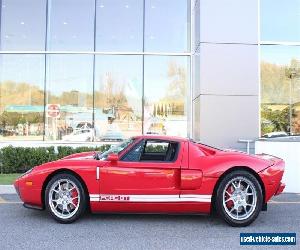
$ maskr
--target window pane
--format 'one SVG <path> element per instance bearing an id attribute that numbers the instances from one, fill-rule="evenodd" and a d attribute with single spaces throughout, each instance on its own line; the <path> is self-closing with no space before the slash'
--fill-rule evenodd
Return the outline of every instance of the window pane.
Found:
<path id="1" fill-rule="evenodd" d="M 261 134 L 267 136 L 277 135 L 273 132 L 278 132 L 296 134 L 300 134 L 300 48 L 296 46 L 262 46 L 261 65 Z"/>
<path id="2" fill-rule="evenodd" d="M 13 0 L 2 0 L 2 10 L 0 24 L 1 22 L 1 49 L 4 50 L 45 50 L 46 21 L 46 0 L 29 0 L 25 1 Z"/>
<path id="3" fill-rule="evenodd" d="M 0 141 L 7 140 L 42 140 L 43 136 L 44 122 L 43 124 L 44 104 L 44 55 L 0 55 Z"/>
<path id="4" fill-rule="evenodd" d="M 261 39 L 267 41 L 300 41 L 300 5 L 300 0 L 284 0 L 286 1 L 278 0 L 261 0 Z"/>
<path id="5" fill-rule="evenodd" d="M 47 88 L 46 97 L 46 140 L 80 141 L 90 141 L 94 139 L 94 132 L 92 119 L 93 113 L 93 55 L 47 55 L 47 80 L 46 84 Z"/>
<path id="6" fill-rule="evenodd" d="M 187 100 L 189 81 L 189 57 L 161 56 L 145 56 L 145 88 L 144 127 L 144 132 L 146 133 L 174 135 L 183 136 L 187 136 Z"/>
<path id="7" fill-rule="evenodd" d="M 120 140 L 124 138 L 139 134 L 142 132 L 142 56 L 96 56 L 96 63 L 95 98 L 95 128 L 100 140 Z"/>
<path id="8" fill-rule="evenodd" d="M 47 46 L 49 50 L 65 50 L 69 51 L 76 50 L 89 51 L 93 50 L 94 46 L 94 0 L 49 0 L 49 10 L 48 33 L 48 44 Z"/>
<path id="9" fill-rule="evenodd" d="M 189 34 L 190 30 L 190 17 L 189 13 L 190 7 L 190 1 L 184 0 L 145 0 L 146 5 L 145 6 L 145 49 L 148 53 L 149 51 L 160 52 L 189 52 L 190 48 Z"/>
<path id="10" fill-rule="evenodd" d="M 151 141 L 147 141 L 144 152 L 147 153 L 166 153 L 168 149 L 169 143 L 167 142 L 161 142 Z"/>
<path id="11" fill-rule="evenodd" d="M 140 160 L 140 158 L 142 151 L 144 148 L 144 142 L 143 140 L 135 146 L 134 147 L 134 148 L 129 151 L 126 155 L 122 157 L 121 161 L 134 162 L 136 162 Z"/>
<path id="12" fill-rule="evenodd" d="M 96 8 L 97 8 L 96 45 L 96 49 L 99 51 L 143 51 L 143 0 L 126 0 L 128 1 L 120 0 L 98 0 Z"/>

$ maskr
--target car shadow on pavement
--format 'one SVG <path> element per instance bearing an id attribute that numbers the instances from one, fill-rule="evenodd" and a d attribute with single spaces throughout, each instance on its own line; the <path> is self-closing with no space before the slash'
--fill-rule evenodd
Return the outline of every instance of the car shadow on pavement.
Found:
<path id="1" fill-rule="evenodd" d="M 203 227 L 227 228 L 228 226 L 225 222 L 215 215 L 197 215 L 151 214 L 130 214 L 102 213 L 94 214 L 87 212 L 84 216 L 74 223 L 76 226 L 77 224 L 84 225 L 94 225 L 98 223 L 123 225 L 134 224 L 147 224 L 151 225 L 164 224 L 180 225 L 189 226 L 200 225 Z M 268 211 L 264 212 L 261 212 L 257 220 L 249 226 L 250 228 L 255 227 L 263 228 L 268 225 L 276 224 L 279 225 L 291 223 L 294 224 L 295 220 L 300 217 L 300 194 L 283 194 L 274 198 L 273 198 L 268 207 Z M 51 218 L 47 211 L 40 211 L 23 208 L 22 203 L 17 203 L 15 204 L 4 204 L 0 206 L 14 206 L 16 215 L 17 217 L 22 215 L 22 220 L 29 220 L 34 223 L 52 224 L 59 224 Z M 7 195 L 1 195 L 1 197 L 10 202 L 21 202 L 15 196 Z"/>
<path id="2" fill-rule="evenodd" d="M 144 224 L 169 223 L 181 223 L 190 224 L 199 223 L 204 225 L 217 226 L 227 226 L 220 218 L 214 215 L 210 215 L 196 214 L 192 215 L 190 214 L 140 214 L 118 213 L 96 213 L 87 212 L 83 217 L 73 223 L 74 224 L 82 224 L 86 223 L 88 224 L 97 222 L 102 223 L 116 223 L 120 224 L 125 223 L 134 223 L 132 224 L 140 223 Z M 53 223 L 57 224 L 57 222 L 51 218 L 50 214 L 46 211 L 31 210 L 27 210 L 26 215 L 32 220 L 42 220 L 46 223 Z"/>

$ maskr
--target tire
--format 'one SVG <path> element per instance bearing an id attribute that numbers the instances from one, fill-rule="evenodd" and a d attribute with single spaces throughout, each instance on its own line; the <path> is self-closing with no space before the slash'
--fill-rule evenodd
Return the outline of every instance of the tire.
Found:
<path id="1" fill-rule="evenodd" d="M 230 173 L 223 178 L 219 184 L 216 192 L 216 196 L 215 203 L 217 212 L 222 219 L 230 225 L 234 227 L 242 227 L 250 225 L 258 216 L 262 208 L 263 200 L 262 189 L 256 177 L 249 172 L 244 170 L 237 170 Z"/>
<path id="2" fill-rule="evenodd" d="M 75 221 L 81 217 L 85 211 L 87 206 L 87 200 L 85 192 L 82 183 L 74 175 L 66 173 L 62 173 L 54 176 L 49 182 L 46 187 L 45 192 L 45 206 L 47 210 L 54 219 L 60 223 L 65 223 L 63 224 L 71 223 Z"/>

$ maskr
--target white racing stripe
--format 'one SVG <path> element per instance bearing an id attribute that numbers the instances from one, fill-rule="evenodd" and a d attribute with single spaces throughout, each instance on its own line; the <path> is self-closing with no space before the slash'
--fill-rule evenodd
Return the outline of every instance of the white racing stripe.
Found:
<path id="1" fill-rule="evenodd" d="M 196 195 L 198 194 L 178 195 L 126 195 L 104 194 L 90 194 L 90 201 L 99 202 L 201 202 L 210 203 L 211 201 L 211 195 Z"/>
<path id="2" fill-rule="evenodd" d="M 98 194 L 90 194 L 90 196 L 89 194 L 90 198 L 99 198 L 101 196 Z"/>

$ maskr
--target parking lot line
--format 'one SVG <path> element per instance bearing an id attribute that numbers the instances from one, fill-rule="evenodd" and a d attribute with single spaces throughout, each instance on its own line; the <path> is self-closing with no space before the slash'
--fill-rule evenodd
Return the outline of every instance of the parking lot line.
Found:
<path id="1" fill-rule="evenodd" d="M 272 201 L 272 200 L 267 203 L 271 204 L 300 204 L 300 201 Z"/>
<path id="2" fill-rule="evenodd" d="M 3 203 L 5 203 L 5 200 L 3 198 L 2 199 L 0 195 L 0 204 Z"/>
<path id="3" fill-rule="evenodd" d="M 20 204 L 23 202 L 13 201 L 8 201 L 3 198 L 0 196 L 0 204 Z"/>

